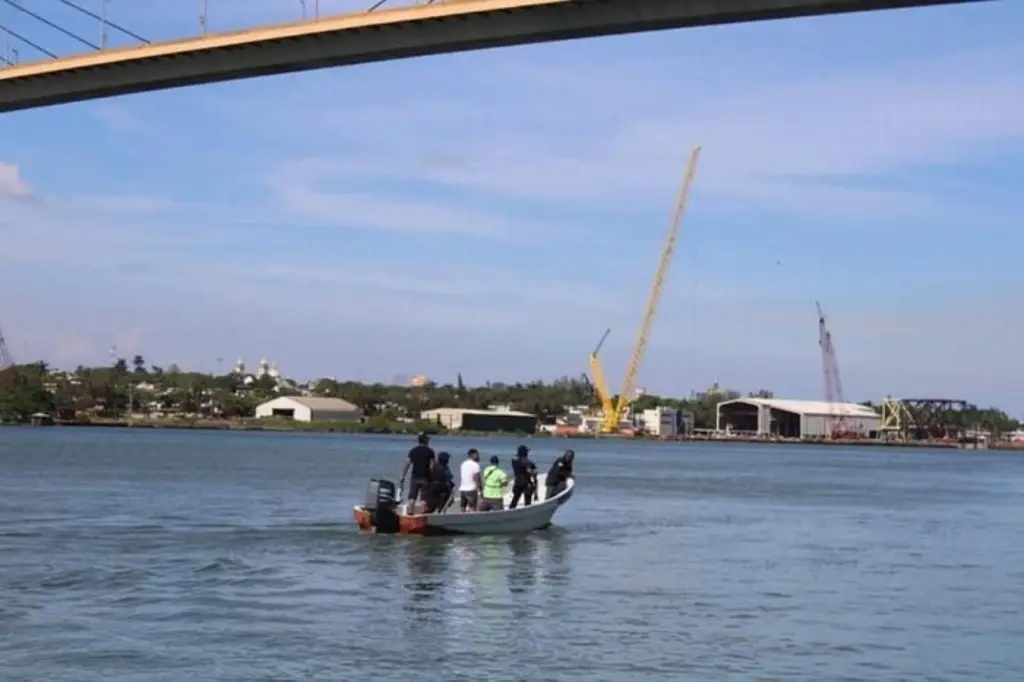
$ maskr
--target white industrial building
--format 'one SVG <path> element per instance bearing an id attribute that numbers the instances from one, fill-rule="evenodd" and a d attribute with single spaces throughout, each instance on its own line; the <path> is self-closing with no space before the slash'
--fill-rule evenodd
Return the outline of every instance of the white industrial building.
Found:
<path id="1" fill-rule="evenodd" d="M 421 411 L 420 420 L 433 422 L 449 430 L 462 430 L 486 432 L 516 432 L 535 433 L 537 429 L 537 416 L 528 413 L 509 410 L 479 410 L 448 407 Z"/>
<path id="2" fill-rule="evenodd" d="M 693 418 L 692 413 L 673 408 L 660 406 L 642 411 L 639 415 L 644 431 L 651 435 L 662 438 L 673 438 L 692 430 Z"/>
<path id="3" fill-rule="evenodd" d="M 829 436 L 830 427 L 837 417 L 842 417 L 847 431 L 858 437 L 875 437 L 881 428 L 881 415 L 872 408 L 852 403 L 828 403 L 823 401 L 789 400 L 758 398 L 739 398 L 719 403 L 717 407 L 717 430 L 722 432 L 753 433 L 764 436 L 779 436 L 785 438 L 824 438 Z"/>
<path id="4" fill-rule="evenodd" d="M 319 421 L 360 421 L 363 416 L 362 410 L 357 406 L 340 398 L 296 396 L 282 396 L 261 404 L 255 408 L 255 418 L 275 418 L 306 422 Z"/>

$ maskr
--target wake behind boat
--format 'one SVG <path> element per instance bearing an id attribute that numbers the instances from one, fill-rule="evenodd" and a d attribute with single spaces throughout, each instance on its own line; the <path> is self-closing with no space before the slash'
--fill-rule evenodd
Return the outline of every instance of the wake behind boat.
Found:
<path id="1" fill-rule="evenodd" d="M 398 491 L 393 481 L 371 478 L 365 502 L 354 507 L 354 517 L 359 528 L 365 532 L 411 535 L 500 534 L 521 534 L 543 529 L 550 525 L 557 510 L 572 498 L 575 483 L 573 477 L 567 480 L 563 489 L 550 499 L 544 499 L 546 474 L 537 476 L 537 499 L 531 504 L 509 509 L 512 496 L 511 489 L 504 492 L 504 509 L 497 511 L 460 511 L 456 505 L 449 505 L 447 509 L 433 513 L 419 513 L 413 502 L 399 503 L 396 496 Z"/>

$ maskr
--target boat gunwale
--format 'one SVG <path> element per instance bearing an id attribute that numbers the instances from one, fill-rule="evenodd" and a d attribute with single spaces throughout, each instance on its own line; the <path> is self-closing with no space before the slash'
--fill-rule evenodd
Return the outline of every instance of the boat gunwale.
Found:
<path id="1" fill-rule="evenodd" d="M 574 490 L 575 482 L 574 477 L 569 477 L 566 487 L 552 498 L 543 500 L 538 503 L 527 505 L 521 507 L 482 511 L 478 510 L 462 511 L 451 514 L 444 512 L 435 512 L 414 514 L 398 513 L 398 517 L 410 519 L 434 519 L 467 517 L 474 518 L 481 514 L 491 517 L 508 513 L 521 513 L 528 510 L 532 511 L 549 506 L 557 506 L 561 504 L 561 500 Z M 358 504 L 353 506 L 355 511 L 369 511 L 364 504 Z"/>

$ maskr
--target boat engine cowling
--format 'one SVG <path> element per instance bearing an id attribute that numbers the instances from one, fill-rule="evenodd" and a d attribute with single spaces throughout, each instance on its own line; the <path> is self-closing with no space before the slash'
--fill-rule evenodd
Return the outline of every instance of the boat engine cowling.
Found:
<path id="1" fill-rule="evenodd" d="M 398 533 L 399 523 L 397 512 L 397 489 L 394 482 L 382 479 L 371 479 L 368 485 L 364 507 L 370 512 L 371 522 L 378 533 Z"/>
<path id="2" fill-rule="evenodd" d="M 368 511 L 373 511 L 382 506 L 392 506 L 396 505 L 397 490 L 394 482 L 387 480 L 374 478 L 369 481 L 364 502 L 364 506 Z"/>

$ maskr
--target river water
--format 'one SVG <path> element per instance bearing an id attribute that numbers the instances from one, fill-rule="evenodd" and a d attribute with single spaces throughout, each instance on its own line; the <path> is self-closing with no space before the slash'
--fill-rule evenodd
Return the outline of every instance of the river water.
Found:
<path id="1" fill-rule="evenodd" d="M 5 682 L 340 680 L 415 679 L 431 682 L 717 680 L 1021 682 L 1024 667 L 1024 457 L 991 453 L 735 445 L 577 442 L 578 493 L 556 518 L 557 528 L 527 537 L 431 539 L 360 536 L 350 518 L 369 476 L 396 476 L 409 440 L 378 436 L 180 432 L 140 430 L 0 428 L 0 677 Z M 496 439 L 439 441 L 459 458 L 469 444 L 507 460 L 517 442 Z M 534 458 L 545 468 L 565 442 L 536 440 Z"/>

